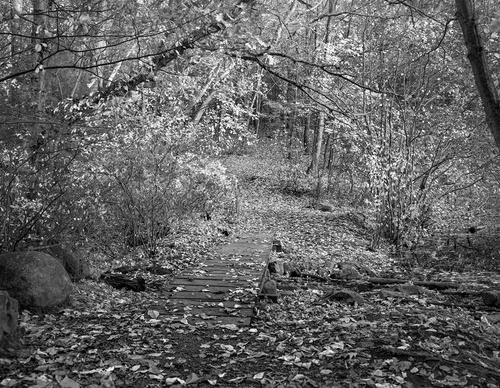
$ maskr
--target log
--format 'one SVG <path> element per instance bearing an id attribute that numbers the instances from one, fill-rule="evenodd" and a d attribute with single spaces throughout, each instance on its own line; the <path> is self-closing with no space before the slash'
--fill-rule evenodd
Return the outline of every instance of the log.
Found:
<path id="1" fill-rule="evenodd" d="M 124 288 L 130 290 L 137 292 L 144 291 L 146 290 L 145 281 L 144 279 L 140 277 L 134 278 L 130 278 L 122 274 L 105 273 L 100 276 L 101 280 L 115 288 L 120 289 Z"/>
<path id="2" fill-rule="evenodd" d="M 420 281 L 412 281 L 403 279 L 383 278 L 378 278 L 372 277 L 365 280 L 370 283 L 375 284 L 399 284 L 412 283 L 415 285 L 424 287 L 432 289 L 440 289 L 442 290 L 452 288 L 456 289 L 460 287 L 457 283 L 447 282 Z"/>

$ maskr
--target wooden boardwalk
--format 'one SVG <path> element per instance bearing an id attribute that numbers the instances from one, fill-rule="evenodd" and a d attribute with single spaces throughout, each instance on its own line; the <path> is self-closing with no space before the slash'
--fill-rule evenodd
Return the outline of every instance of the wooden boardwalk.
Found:
<path id="1" fill-rule="evenodd" d="M 273 238 L 271 234 L 260 234 L 256 235 L 236 237 L 235 241 L 217 248 L 215 257 L 201 262 L 197 268 L 186 270 L 174 277 L 169 285 L 164 304 L 160 306 L 152 306 L 151 309 L 157 310 L 161 316 L 183 324 L 189 324 L 211 326 L 229 325 L 248 326 L 253 316 L 256 301 L 262 285 L 264 274 L 272 248 Z"/>

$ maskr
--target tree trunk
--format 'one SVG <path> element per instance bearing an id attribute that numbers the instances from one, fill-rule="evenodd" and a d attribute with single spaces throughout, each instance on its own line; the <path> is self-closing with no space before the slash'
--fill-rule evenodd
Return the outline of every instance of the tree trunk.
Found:
<path id="1" fill-rule="evenodd" d="M 12 0 L 11 3 L 11 19 L 9 23 L 9 34 L 11 38 L 10 51 L 12 62 L 13 67 L 20 69 L 21 64 L 18 56 L 20 52 L 19 31 L 19 15 L 23 13 L 23 4 L 21 0 Z M 12 106 L 16 106 L 18 104 L 19 94 L 18 89 L 15 84 L 16 83 L 11 82 L 9 88 L 9 98 Z"/>
<path id="2" fill-rule="evenodd" d="M 486 116 L 487 123 L 493 135 L 496 145 L 500 150 L 500 107 L 497 92 L 488 67 L 486 54 L 478 28 L 477 20 L 471 0 L 455 0 L 457 12 L 457 17 L 459 21 L 463 34 L 465 45 L 467 49 L 467 57 L 471 65 L 476 87 L 480 96 Z"/>
<path id="3" fill-rule="evenodd" d="M 308 112 L 305 121 L 305 123 L 303 135 L 303 141 L 304 151 L 306 155 L 310 155 L 311 153 L 310 129 L 311 125 L 311 114 L 312 113 Z"/>
<path id="4" fill-rule="evenodd" d="M 260 97 L 263 73 L 263 69 L 257 69 L 258 76 L 252 101 L 249 110 L 253 112 L 253 116 L 249 115 L 247 127 L 249 129 L 253 126 L 255 133 L 257 138 L 259 138 L 260 114 L 261 99 Z"/>
<path id="5" fill-rule="evenodd" d="M 285 128 L 288 135 L 288 146 L 287 159 L 291 159 L 292 158 L 293 150 L 294 127 L 294 121 L 293 116 L 291 113 L 287 115 Z"/>
<path id="6" fill-rule="evenodd" d="M 198 125 L 202 118 L 206 110 L 210 104 L 213 100 L 217 92 L 216 90 L 213 90 L 206 96 L 192 121 L 194 126 Z"/>
<path id="7" fill-rule="evenodd" d="M 34 80 L 34 92 L 36 95 L 37 107 L 36 105 L 37 114 L 43 113 L 45 106 L 46 97 L 45 84 L 45 72 L 43 68 L 44 53 L 47 49 L 44 45 L 44 35 L 47 13 L 47 7 L 46 0 L 33 0 L 33 11 L 34 15 L 33 18 L 32 41 L 34 52 L 34 66 L 36 69 Z"/>
<path id="8" fill-rule="evenodd" d="M 45 75 L 45 71 L 43 67 L 44 55 L 46 48 L 44 45 L 44 32 L 46 28 L 47 8 L 47 4 L 46 0 L 33 0 L 33 25 L 31 35 L 31 41 L 34 54 L 33 61 L 33 66 L 36 70 L 31 79 L 33 98 L 36 102 L 35 112 L 35 116 L 38 123 L 34 125 L 34 130 L 33 134 L 34 142 L 31 146 L 32 155 L 31 160 L 32 165 L 36 165 L 40 149 L 42 148 L 45 143 L 46 128 L 40 123 L 44 114 L 46 101 Z M 36 193 L 35 188 L 32 193 Z"/>
<path id="9" fill-rule="evenodd" d="M 219 142 L 221 137 L 221 133 L 223 128 L 224 117 L 226 116 L 226 109 L 223 103 L 221 106 L 219 112 L 219 119 L 216 125 L 215 126 L 214 140 L 218 142 Z"/>
<path id="10" fill-rule="evenodd" d="M 329 167 L 329 165 L 331 157 L 331 148 L 332 138 L 332 134 L 328 133 L 326 136 L 325 144 L 325 148 L 324 152 L 322 169 L 325 170 Z"/>
<path id="11" fill-rule="evenodd" d="M 312 175 L 318 170 L 319 162 L 321 154 L 323 138 L 324 129 L 325 125 L 325 113 L 321 111 L 319 113 L 319 121 L 317 131 L 316 143 L 315 148 L 315 152 L 311 160 L 311 163 L 307 170 L 307 175 Z"/>

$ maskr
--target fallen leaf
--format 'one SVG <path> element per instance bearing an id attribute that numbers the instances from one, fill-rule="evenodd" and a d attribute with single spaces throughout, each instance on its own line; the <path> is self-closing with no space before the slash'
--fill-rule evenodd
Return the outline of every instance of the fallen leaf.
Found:
<path id="1" fill-rule="evenodd" d="M 60 386 L 63 388 L 80 388 L 80 384 L 77 382 L 66 376 L 60 383 Z"/>
<path id="2" fill-rule="evenodd" d="M 306 376 L 302 374 L 299 374 L 295 375 L 292 379 L 292 381 L 295 381 L 304 379 Z"/>
<path id="3" fill-rule="evenodd" d="M 186 384 L 189 384 L 194 383 L 200 380 L 196 373 L 192 373 L 187 377 L 186 382 Z"/>
<path id="4" fill-rule="evenodd" d="M 167 378 L 165 379 L 165 383 L 168 385 L 172 385 L 176 383 L 178 383 L 182 385 L 184 385 L 186 384 L 185 381 L 177 377 L 173 377 L 171 378 Z"/>
<path id="5" fill-rule="evenodd" d="M 15 379 L 5 378 L 0 383 L 1 386 L 6 387 L 11 387 L 17 384 L 18 382 L 19 381 Z"/>

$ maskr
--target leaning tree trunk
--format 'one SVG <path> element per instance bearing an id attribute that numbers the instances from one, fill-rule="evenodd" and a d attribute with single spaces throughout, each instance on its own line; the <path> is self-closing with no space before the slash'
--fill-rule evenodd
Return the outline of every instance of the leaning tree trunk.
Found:
<path id="1" fill-rule="evenodd" d="M 455 0 L 457 12 L 457 17 L 459 21 L 463 34 L 465 45 L 468 51 L 467 56 L 471 66 L 476 86 L 481 99 L 486 116 L 487 123 L 493 135 L 496 145 L 500 150 L 500 106 L 497 92 L 488 67 L 486 54 L 478 27 L 477 20 L 471 0 Z"/>

